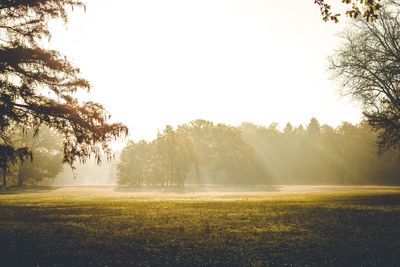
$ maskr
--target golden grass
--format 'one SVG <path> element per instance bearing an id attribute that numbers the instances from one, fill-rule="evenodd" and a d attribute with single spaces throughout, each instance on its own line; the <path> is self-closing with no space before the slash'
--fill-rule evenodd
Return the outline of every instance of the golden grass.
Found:
<path id="1" fill-rule="evenodd" d="M 192 187 L 181 191 L 172 190 L 144 192 L 140 190 L 103 187 L 61 187 L 57 188 L 30 188 L 20 191 L 7 190 L 0 194 L 0 257 L 5 266 L 110 266 L 266 266 L 298 265 L 319 266 L 325 265 L 346 266 L 395 266 L 400 264 L 400 187 L 275 187 L 238 189 L 218 191 L 218 188 L 201 189 Z"/>

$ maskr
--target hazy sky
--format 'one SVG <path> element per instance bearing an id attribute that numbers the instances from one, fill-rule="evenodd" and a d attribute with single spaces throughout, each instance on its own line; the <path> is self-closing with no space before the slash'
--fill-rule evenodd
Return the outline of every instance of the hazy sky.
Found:
<path id="1" fill-rule="evenodd" d="M 360 112 L 351 101 L 339 97 L 336 91 L 338 85 L 328 79 L 327 58 L 340 41 L 335 35 L 345 24 L 324 23 L 313 0 L 152 0 L 90 0 L 87 4 L 87 11 L 75 10 L 66 29 L 60 22 L 52 24 L 51 46 L 61 51 L 80 68 L 84 76 L 92 82 L 92 90 L 88 97 L 104 104 L 115 121 L 121 121 L 130 127 L 131 138 L 153 138 L 166 123 L 174 125 L 200 118 L 237 125 L 246 120 L 265 125 L 275 121 L 283 125 L 288 121 L 297 124 L 307 124 L 313 115 L 321 122 L 336 126 L 342 121 L 359 122 Z"/>

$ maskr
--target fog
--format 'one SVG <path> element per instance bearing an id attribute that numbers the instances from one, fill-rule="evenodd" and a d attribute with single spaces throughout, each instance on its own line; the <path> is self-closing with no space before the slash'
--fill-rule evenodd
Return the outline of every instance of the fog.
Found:
<path id="1" fill-rule="evenodd" d="M 76 164 L 75 179 L 72 170 L 68 166 L 53 180 L 52 185 L 110 185 L 128 188 L 143 188 L 150 191 L 156 188 L 194 188 L 202 186 L 211 190 L 233 189 L 240 187 L 253 189 L 271 185 L 387 185 L 400 184 L 400 161 L 398 153 L 389 150 L 382 154 L 378 154 L 376 142 L 377 134 L 364 123 L 355 125 L 345 122 L 335 128 L 328 125 L 320 125 L 317 119 L 312 118 L 307 125 L 294 126 L 289 123 L 282 127 L 275 123 L 267 126 L 256 125 L 248 122 L 236 127 L 204 120 L 196 120 L 175 128 L 168 126 L 152 141 L 129 142 L 116 156 L 114 160 L 98 165 L 92 160 L 83 165 Z"/>
<path id="2" fill-rule="evenodd" d="M 116 185 L 117 182 L 116 177 L 116 167 L 118 163 L 118 158 L 109 161 L 105 161 L 98 165 L 93 159 L 88 161 L 84 164 L 77 163 L 74 167 L 77 169 L 73 170 L 69 165 L 64 165 L 63 171 L 54 178 L 50 185 L 59 186 L 79 186 L 90 185 L 94 186 L 99 185 Z"/>
<path id="3" fill-rule="evenodd" d="M 400 154 L 394 150 L 379 151 L 376 143 L 378 134 L 365 123 L 355 124 L 344 122 L 336 128 L 321 123 L 315 118 L 311 118 L 307 125 L 293 125 L 289 123 L 283 126 L 273 123 L 269 125 L 258 125 L 248 122 L 236 126 L 199 119 L 174 127 L 167 124 L 154 140 L 128 141 L 120 151 L 116 151 L 112 160 L 103 159 L 99 165 L 93 158 L 83 163 L 76 162 L 73 167 L 62 163 L 62 136 L 48 128 L 41 128 L 36 139 L 31 131 L 24 132 L 16 131 L 10 137 L 14 143 L 32 146 L 33 160 L 13 165 L 8 178 L 9 185 L 98 186 L 116 186 L 124 188 L 140 188 L 147 190 L 173 188 L 194 188 L 203 187 L 212 190 L 235 190 L 240 187 L 253 190 L 274 185 L 393 185 L 400 184 Z"/>

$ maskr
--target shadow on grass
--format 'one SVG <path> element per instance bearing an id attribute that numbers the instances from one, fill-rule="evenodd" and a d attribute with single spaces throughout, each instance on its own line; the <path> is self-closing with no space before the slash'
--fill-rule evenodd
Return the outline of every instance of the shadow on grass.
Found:
<path id="1" fill-rule="evenodd" d="M 272 201 L 236 202 L 207 202 L 187 203 L 165 202 L 134 202 L 127 206 L 122 202 L 102 203 L 73 207 L 44 207 L 40 205 L 31 207 L 0 206 L 0 257 L 4 266 L 98 266 L 400 266 L 400 227 L 400 194 L 380 195 L 345 197 L 327 197 L 323 199 L 287 202 Z"/>
<path id="2" fill-rule="evenodd" d="M 1 187 L 0 185 L 0 195 L 15 194 L 35 193 L 40 193 L 52 191 L 57 189 L 60 187 L 52 186 L 30 186 L 18 187 L 14 186 L 6 187 Z"/>

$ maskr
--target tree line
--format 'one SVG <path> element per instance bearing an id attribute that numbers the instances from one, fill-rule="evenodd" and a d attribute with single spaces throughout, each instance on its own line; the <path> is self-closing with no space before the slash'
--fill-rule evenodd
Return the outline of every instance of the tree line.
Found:
<path id="1" fill-rule="evenodd" d="M 400 180 L 400 159 L 397 151 L 391 150 L 378 156 L 376 142 L 377 134 L 364 122 L 356 125 L 346 122 L 335 128 L 325 124 L 321 126 L 317 119 L 312 118 L 307 126 L 292 126 L 289 122 L 281 131 L 276 123 L 266 126 L 261 126 L 250 123 L 243 123 L 238 127 L 215 123 L 204 120 L 196 120 L 175 128 L 168 126 L 152 141 L 129 142 L 122 152 L 117 168 L 118 185 L 129 186 L 175 186 L 182 187 L 185 183 L 201 184 L 244 185 L 275 184 L 397 184 Z"/>
<path id="2" fill-rule="evenodd" d="M 365 122 L 355 125 L 345 122 L 335 128 L 328 125 L 322 125 L 313 117 L 305 127 L 301 125 L 296 127 L 288 122 L 282 129 L 275 122 L 266 127 L 247 122 L 235 127 L 204 120 L 197 120 L 176 127 L 166 126 L 164 130 L 159 132 L 156 139 L 152 141 L 129 142 L 118 156 L 115 170 L 118 184 L 124 186 L 176 186 L 181 187 L 188 183 L 195 184 L 244 185 L 273 184 L 399 184 L 400 164 L 398 150 L 390 150 L 379 156 L 376 142 L 378 133 L 372 130 Z M 38 132 L 28 129 L 22 130 L 16 128 L 7 135 L 9 140 L 16 148 L 29 146 L 33 154 L 32 161 L 28 160 L 12 165 L 7 174 L 2 171 L 2 185 L 37 185 L 51 183 L 63 169 L 62 136 L 50 128 L 42 127 Z"/>

